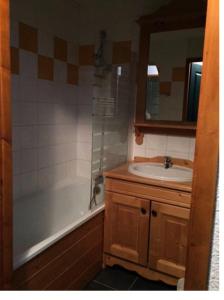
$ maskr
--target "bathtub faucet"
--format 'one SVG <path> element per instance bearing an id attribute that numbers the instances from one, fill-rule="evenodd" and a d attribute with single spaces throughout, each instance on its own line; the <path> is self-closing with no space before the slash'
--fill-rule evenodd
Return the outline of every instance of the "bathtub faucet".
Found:
<path id="1" fill-rule="evenodd" d="M 103 183 L 103 177 L 104 176 L 101 175 L 97 176 L 94 180 L 94 184 L 93 193 L 90 201 L 89 208 L 91 210 L 93 206 L 93 203 L 96 207 L 97 205 L 96 199 L 96 195 L 97 195 L 101 192 L 101 188 L 100 188 L 99 184 Z"/>

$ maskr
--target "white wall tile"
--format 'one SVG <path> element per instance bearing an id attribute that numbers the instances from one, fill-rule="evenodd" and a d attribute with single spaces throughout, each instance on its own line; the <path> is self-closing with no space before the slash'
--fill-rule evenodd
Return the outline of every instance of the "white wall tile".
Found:
<path id="1" fill-rule="evenodd" d="M 78 103 L 82 105 L 91 105 L 93 100 L 93 87 L 91 86 L 84 86 L 86 87 L 81 87 L 79 88 L 79 92 Z"/>
<path id="2" fill-rule="evenodd" d="M 21 175 L 21 195 L 23 196 L 27 196 L 32 194 L 36 192 L 37 190 L 37 185 L 38 181 L 37 180 L 37 172 L 35 171 L 36 172 L 32 172 L 24 174 Z"/>
<path id="3" fill-rule="evenodd" d="M 14 201 L 18 199 L 22 196 L 22 191 L 21 184 L 22 180 L 20 175 L 16 175 L 18 176 L 13 176 L 13 199 Z"/>
<path id="4" fill-rule="evenodd" d="M 167 152 L 173 152 L 171 151 L 178 152 L 189 153 L 190 143 L 190 138 L 188 137 L 170 136 L 168 136 L 167 147 Z"/>
<path id="5" fill-rule="evenodd" d="M 14 126 L 12 128 L 12 147 L 13 151 L 20 150 L 21 144 L 20 129 L 20 127 Z"/>
<path id="6" fill-rule="evenodd" d="M 78 59 L 79 53 L 78 55 L 79 47 L 79 46 L 71 42 L 68 42 L 68 62 L 75 65 L 78 65 Z"/>
<path id="7" fill-rule="evenodd" d="M 172 157 L 185 159 L 189 159 L 189 153 L 185 152 L 178 152 L 172 151 L 168 151 L 167 150 L 166 155 Z"/>
<path id="8" fill-rule="evenodd" d="M 53 105 L 49 103 L 38 103 L 38 124 L 55 124 L 55 112 L 54 105 Z"/>
<path id="9" fill-rule="evenodd" d="M 67 64 L 68 63 L 57 60 L 54 60 L 54 81 L 56 82 L 60 82 L 65 84 L 67 81 Z"/>
<path id="10" fill-rule="evenodd" d="M 134 140 L 136 138 L 133 134 L 133 149 L 132 158 L 135 156 L 151 157 L 158 156 L 162 156 L 169 155 L 174 157 L 193 160 L 194 158 L 195 138 L 183 137 L 178 136 L 146 134 L 145 133 L 143 145 L 137 145 Z"/>
<path id="11" fill-rule="evenodd" d="M 194 152 L 195 151 L 196 139 L 197 138 L 193 137 L 191 138 L 190 139 L 190 152 Z"/>
<path id="12" fill-rule="evenodd" d="M 145 136 L 146 142 L 146 148 L 149 149 L 157 150 L 161 152 L 166 152 L 167 142 L 167 136 L 165 135 L 148 134 Z"/>
<path id="13" fill-rule="evenodd" d="M 37 108 L 36 103 L 21 102 L 19 103 L 13 103 L 13 112 L 12 117 L 14 126 L 15 125 L 35 125 L 37 122 Z"/>
<path id="14" fill-rule="evenodd" d="M 12 74 L 11 77 L 11 92 L 12 102 L 17 102 L 21 100 L 20 97 L 20 77 L 18 75 Z"/>
<path id="15" fill-rule="evenodd" d="M 91 142 L 92 140 L 92 127 L 90 123 L 90 125 L 86 125 L 82 124 L 84 125 L 78 125 L 77 130 L 77 139 L 76 137 L 77 142 Z"/>
<path id="16" fill-rule="evenodd" d="M 38 172 L 38 190 L 43 190 L 47 188 L 50 188 L 53 184 L 54 183 L 53 170 L 51 167 L 47 167 L 49 168 L 40 169 Z"/>
<path id="17" fill-rule="evenodd" d="M 90 105 L 79 105 L 78 108 L 78 123 L 80 126 L 84 125 L 88 125 L 92 124 L 92 106 Z"/>
<path id="18" fill-rule="evenodd" d="M 81 86 L 85 86 L 87 85 L 92 86 L 95 80 L 94 76 L 95 70 L 93 66 L 80 66 L 79 69 L 79 85 Z"/>
<path id="19" fill-rule="evenodd" d="M 77 159 L 85 160 L 89 161 L 91 160 L 92 146 L 90 143 L 79 143 L 78 141 L 77 146 L 76 160 Z"/>
<path id="20" fill-rule="evenodd" d="M 57 146 L 48 146 L 50 147 L 39 148 L 38 151 L 38 167 L 39 169 L 48 167 L 54 164 L 55 162 L 55 155 L 54 151 L 56 147 Z"/>
<path id="21" fill-rule="evenodd" d="M 20 125 L 33 125 L 37 124 L 37 105 L 36 103 L 32 103 L 22 102 L 18 105 L 20 105 L 19 112 L 19 117 Z"/>
<path id="22" fill-rule="evenodd" d="M 56 126 L 55 127 L 55 142 L 56 144 L 65 143 L 70 143 L 74 140 L 71 140 L 74 138 L 75 141 L 75 134 L 73 137 L 74 132 L 74 127 L 71 125 L 58 125 Z"/>
<path id="23" fill-rule="evenodd" d="M 39 29 L 38 34 L 38 45 L 39 49 L 38 50 L 39 54 L 49 57 L 54 57 L 54 39 L 52 35 L 45 31 L 40 31 Z"/>
<path id="24" fill-rule="evenodd" d="M 75 159 L 76 155 L 76 144 L 72 144 L 68 143 L 70 144 L 65 144 L 40 148 L 38 150 L 38 168 L 43 168 L 62 163 L 67 161 L 71 161 Z"/>
<path id="25" fill-rule="evenodd" d="M 13 154 L 13 175 L 17 175 L 21 173 L 21 162 L 20 153 L 22 152 L 18 151 L 14 151 Z"/>
<path id="26" fill-rule="evenodd" d="M 84 177 L 87 178 L 91 178 L 91 162 L 83 160 L 77 160 L 77 172 L 78 176 Z"/>
<path id="27" fill-rule="evenodd" d="M 38 126 L 38 146 L 40 147 L 44 146 L 53 145 L 55 140 L 55 133 L 56 131 L 55 126 L 51 125 L 41 125 L 43 126 Z"/>
<path id="28" fill-rule="evenodd" d="M 192 161 L 194 161 L 195 156 L 195 152 L 189 152 L 188 159 Z"/>
<path id="29" fill-rule="evenodd" d="M 54 89 L 56 84 L 55 83 L 50 81 L 44 80 L 39 79 L 37 82 L 38 87 L 37 96 L 37 100 L 40 102 L 47 102 L 51 103 L 54 102 Z"/>
<path id="30" fill-rule="evenodd" d="M 20 156 L 21 164 L 20 169 L 21 173 L 32 172 L 32 171 L 36 171 L 38 167 L 38 154 L 36 149 L 28 149 L 24 150 L 21 150 Z"/>
<path id="31" fill-rule="evenodd" d="M 164 156 L 168 154 L 162 149 L 156 149 L 158 150 L 147 148 L 146 151 L 146 153 L 145 157 L 149 157 Z"/>
<path id="32" fill-rule="evenodd" d="M 65 88 L 65 84 L 61 82 L 54 82 L 53 95 L 53 102 L 56 103 L 63 103 L 65 96 L 65 91 L 64 93 Z"/>
<path id="33" fill-rule="evenodd" d="M 76 105 L 78 104 L 78 95 L 79 87 L 74 85 L 66 84 L 64 88 L 63 95 L 63 101 L 65 104 L 69 104 Z"/>
<path id="34" fill-rule="evenodd" d="M 37 54 L 33 53 L 20 49 L 20 77 L 28 77 L 37 79 Z"/>
<path id="35" fill-rule="evenodd" d="M 77 150 L 79 151 L 79 156 L 83 159 L 91 160 L 91 142 L 92 138 L 91 129 L 92 122 L 91 117 L 91 93 L 92 87 L 87 89 L 85 93 L 85 100 L 80 103 L 90 105 L 80 108 L 79 129 L 77 123 L 79 95 L 79 86 L 75 86 L 67 84 L 67 62 L 62 62 L 56 59 L 54 68 L 55 82 L 43 80 L 37 78 L 37 54 L 20 49 L 20 75 L 12 75 L 13 123 L 13 170 L 15 179 L 14 196 L 18 198 L 28 194 L 61 182 L 72 180 L 78 175 L 76 162 Z M 54 57 L 54 35 L 59 36 L 67 26 L 63 27 L 63 22 L 58 22 L 57 13 L 51 11 L 49 16 L 54 17 L 49 24 L 48 16 L 39 16 L 39 2 L 33 6 L 33 3 L 25 7 L 29 10 L 34 10 L 30 16 L 30 11 L 24 14 L 24 5 L 26 1 L 22 1 L 22 6 L 12 4 L 12 13 L 18 20 L 11 22 L 11 45 L 18 48 L 18 22 L 23 22 L 27 24 L 38 28 L 38 54 L 50 57 Z M 78 54 L 79 48 L 76 43 L 68 42 L 68 62 L 73 64 L 78 65 Z M 83 82 L 85 86 L 92 84 L 94 66 L 90 67 L 84 67 Z M 79 166 L 80 175 L 87 176 L 91 175 L 91 163 L 83 161 Z M 32 21 L 37 12 L 37 18 L 40 22 L 39 26 Z M 77 146 L 77 140 L 88 143 L 82 145 Z M 54 27 L 44 30 L 46 23 Z M 75 40 L 75 36 L 69 33 L 71 39 Z M 44 18 L 44 25 L 41 21 L 42 17 Z M 64 8 L 64 4 L 59 8 Z"/>
<path id="36" fill-rule="evenodd" d="M 52 166 L 45 168 L 39 170 L 38 175 L 38 189 L 42 190 L 50 188 L 53 186 L 56 186 L 60 184 L 64 184 L 69 182 L 68 173 L 67 163 L 63 163 L 53 166 Z"/>
<path id="37" fill-rule="evenodd" d="M 68 182 L 68 170 L 67 165 L 68 167 L 67 163 L 61 163 L 63 164 L 56 165 L 54 168 L 53 172 L 54 180 L 54 184 L 59 184 Z"/>
<path id="38" fill-rule="evenodd" d="M 73 161 L 69 161 L 68 166 L 68 177 L 70 180 L 74 180 L 76 177 L 77 175 L 78 177 L 77 170 L 77 161 L 75 160 L 71 160 Z"/>
<path id="39" fill-rule="evenodd" d="M 20 101 L 27 102 L 36 102 L 37 100 L 37 80 L 34 78 L 25 77 L 21 77 L 19 83 L 19 97 Z"/>
<path id="40" fill-rule="evenodd" d="M 54 106 L 55 114 L 55 120 L 56 124 L 76 124 L 77 120 L 77 107 L 74 105 L 59 104 L 55 104 Z"/>
<path id="41" fill-rule="evenodd" d="M 38 146 L 38 130 L 37 126 L 25 126 L 17 128 L 19 129 L 20 145 L 21 149 L 34 148 Z"/>
<path id="42" fill-rule="evenodd" d="M 144 137 L 143 142 L 143 144 L 142 145 L 138 145 L 135 141 L 135 136 L 133 133 L 133 153 L 132 158 L 134 158 L 136 156 L 141 156 L 145 157 L 146 155 L 146 140 Z"/>

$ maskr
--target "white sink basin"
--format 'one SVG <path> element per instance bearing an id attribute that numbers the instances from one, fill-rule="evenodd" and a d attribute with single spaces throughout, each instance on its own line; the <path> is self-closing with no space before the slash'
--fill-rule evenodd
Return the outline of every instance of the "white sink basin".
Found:
<path id="1" fill-rule="evenodd" d="M 164 165 L 161 163 L 134 163 L 129 165 L 129 167 L 128 171 L 133 174 L 143 177 L 155 179 L 160 180 L 170 181 L 183 182 L 191 182 L 192 180 L 192 169 L 180 166 L 175 165 L 167 169 L 165 169 Z"/>

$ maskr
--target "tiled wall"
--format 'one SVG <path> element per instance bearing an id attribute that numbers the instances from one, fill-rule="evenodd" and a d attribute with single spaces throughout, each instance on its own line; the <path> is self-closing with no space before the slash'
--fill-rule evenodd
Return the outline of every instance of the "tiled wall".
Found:
<path id="1" fill-rule="evenodd" d="M 41 1 L 32 0 L 29 7 L 25 0 L 21 1 L 19 7 L 17 1 L 12 0 L 11 29 L 12 85 L 13 111 L 13 145 L 14 167 L 14 196 L 18 198 L 40 190 L 52 185 L 68 182 L 77 176 L 91 177 L 92 135 L 92 97 L 94 93 L 94 54 L 95 46 L 91 44 L 84 44 L 79 47 L 72 22 L 77 25 L 75 18 L 57 18 L 62 12 L 60 6 L 65 7 L 62 1 L 57 1 L 57 5 L 49 0 L 49 4 L 56 9 L 52 10 L 40 9 Z M 193 158 L 194 139 L 183 138 L 179 139 L 170 137 L 147 135 L 142 146 L 135 145 L 133 136 L 126 130 L 129 126 L 133 128 L 128 119 L 132 114 L 134 108 L 133 101 L 135 94 L 135 77 L 130 70 L 131 52 L 132 46 L 131 41 L 111 42 L 111 62 L 114 66 L 111 75 L 111 93 L 116 90 L 113 86 L 116 82 L 115 70 L 117 65 L 122 65 L 124 73 L 120 81 L 119 97 L 123 99 L 120 103 L 118 119 L 108 123 L 108 133 L 105 138 L 106 148 L 105 154 L 114 165 L 114 157 L 127 157 L 127 138 L 131 136 L 129 147 L 130 156 L 138 155 L 151 156 L 171 153 L 172 155 Z M 35 17 L 35 5 L 38 9 L 38 18 Z M 49 18 L 52 12 L 53 18 Z M 111 142 L 116 140 L 118 143 Z M 171 147 L 172 142 L 175 146 Z"/>
<path id="2" fill-rule="evenodd" d="M 147 157 L 162 156 L 168 155 L 172 157 L 179 158 L 188 159 L 194 161 L 195 141 L 195 137 L 184 137 L 167 135 L 149 134 L 145 134 L 143 144 L 138 146 L 135 142 L 135 137 L 133 134 L 133 146 L 132 159 L 135 156 Z"/>
<path id="3" fill-rule="evenodd" d="M 94 76 L 95 72 L 94 61 L 94 45 L 84 45 L 78 46 L 59 37 L 23 23 L 12 20 L 11 34 L 12 80 L 13 115 L 14 198 L 16 199 L 44 189 L 62 184 L 70 184 L 76 176 L 91 178 L 92 140 L 92 98 L 94 94 Z M 123 66 L 118 98 L 122 99 L 116 109 L 119 114 L 113 121 L 106 124 L 105 147 L 105 157 L 108 167 L 114 165 L 116 160 L 116 165 L 127 159 L 127 143 L 129 120 L 129 99 L 130 85 L 129 74 L 129 65 Z M 130 42 L 113 43 L 113 63 L 128 63 L 130 60 L 131 46 Z M 117 67 L 114 65 L 110 82 L 111 95 L 115 93 L 116 75 Z M 121 136 L 120 128 L 125 131 Z"/>
<path id="4" fill-rule="evenodd" d="M 64 40 L 17 21 L 12 21 L 11 33 L 12 59 L 12 91 L 13 113 L 13 126 L 14 198 L 16 199 L 43 189 L 63 183 L 69 183 L 76 175 L 77 145 L 76 141 L 78 104 L 78 89 L 77 85 L 78 81 L 77 50 L 75 45 Z"/>
<path id="5" fill-rule="evenodd" d="M 78 106 L 77 129 L 77 172 L 79 176 L 83 176 L 87 178 L 91 178 L 91 170 L 92 148 L 92 107 L 93 85 L 93 81 L 94 69 L 93 65 L 88 65 L 90 62 L 90 58 L 93 57 L 93 52 L 88 52 L 92 54 L 86 55 L 86 58 L 82 56 L 81 62 L 82 64 L 79 69 L 79 99 Z"/>
<path id="6" fill-rule="evenodd" d="M 14 200 L 52 186 L 71 183 L 77 174 L 77 120 L 79 91 L 78 90 L 78 55 L 78 8 L 75 2 L 70 1 L 16 0 L 10 0 L 10 23 L 12 70 L 13 134 L 13 148 Z"/>

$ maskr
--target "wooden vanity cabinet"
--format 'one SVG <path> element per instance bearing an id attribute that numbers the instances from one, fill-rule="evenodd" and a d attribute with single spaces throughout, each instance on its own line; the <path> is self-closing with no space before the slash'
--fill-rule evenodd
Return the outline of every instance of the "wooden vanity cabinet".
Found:
<path id="1" fill-rule="evenodd" d="M 184 277 L 185 271 L 185 263 L 187 246 L 188 226 L 190 211 L 190 202 L 191 196 L 190 192 L 182 191 L 168 188 L 152 186 L 135 182 L 130 182 L 116 178 L 106 178 L 105 209 L 104 251 L 104 265 L 111 265 L 117 264 L 136 272 L 149 279 L 160 280 L 170 284 L 176 284 L 178 278 Z M 161 190 L 161 199 L 158 191 Z"/>
<path id="2" fill-rule="evenodd" d="M 105 216 L 106 220 L 105 227 L 105 242 L 104 251 L 114 256 L 119 257 L 144 266 L 147 266 L 148 260 L 148 251 L 149 229 L 150 205 L 150 201 L 116 193 L 106 192 L 106 211 Z"/>
<path id="3" fill-rule="evenodd" d="M 157 203 L 152 200 L 151 209 L 150 236 L 149 247 L 149 257 L 148 259 L 150 268 L 159 271 L 172 275 L 176 277 L 184 277 L 185 271 L 185 265 L 187 245 L 188 223 L 190 211 L 189 209 L 161 203 Z"/>

